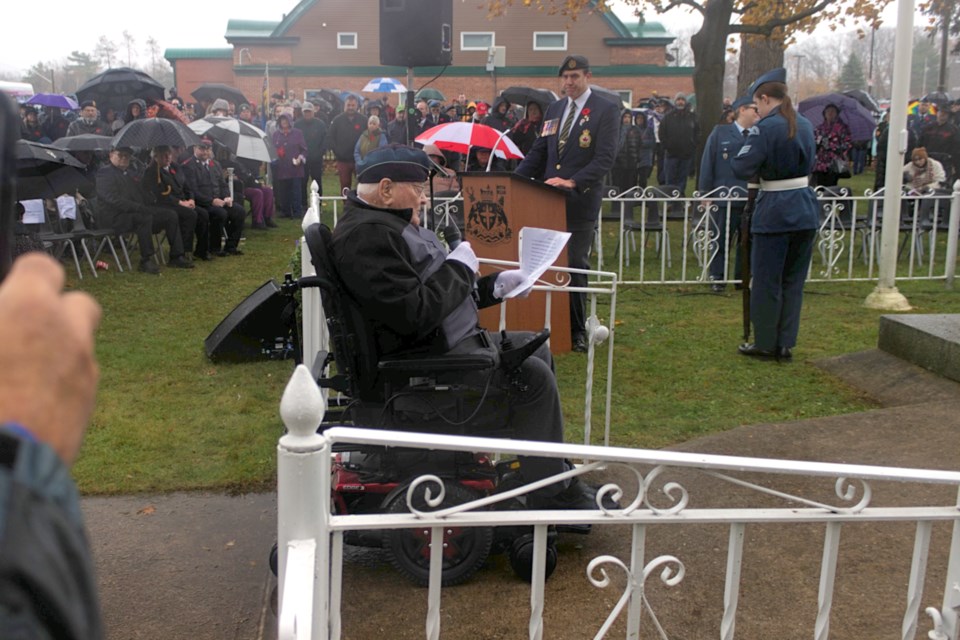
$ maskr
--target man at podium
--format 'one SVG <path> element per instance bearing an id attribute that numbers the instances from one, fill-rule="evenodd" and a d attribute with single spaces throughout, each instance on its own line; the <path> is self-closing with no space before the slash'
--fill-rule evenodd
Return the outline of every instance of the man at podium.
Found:
<path id="1" fill-rule="evenodd" d="M 546 111 L 540 136 L 515 171 L 522 176 L 539 179 L 566 192 L 566 228 L 572 235 L 567 246 L 569 268 L 590 269 L 588 254 L 592 244 L 602 201 L 602 180 L 613 166 L 618 145 L 619 125 L 619 109 L 614 103 L 592 93 L 589 85 L 592 76 L 587 58 L 579 55 L 566 56 L 559 70 L 565 97 L 553 103 Z M 585 305 L 586 294 L 571 292 L 569 297 L 572 341 L 574 351 L 587 352 Z M 587 276 L 575 273 L 571 278 L 571 286 L 584 288 L 587 284 Z"/>

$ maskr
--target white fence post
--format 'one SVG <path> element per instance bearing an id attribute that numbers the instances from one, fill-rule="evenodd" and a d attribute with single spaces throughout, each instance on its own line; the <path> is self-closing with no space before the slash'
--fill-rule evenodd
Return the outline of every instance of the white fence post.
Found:
<path id="1" fill-rule="evenodd" d="M 316 432 L 325 412 L 323 397 L 308 368 L 298 364 L 281 399 L 280 415 L 288 432 L 278 442 L 278 523 L 279 637 L 283 640 L 297 638 L 328 639 L 328 605 L 330 562 L 330 458 L 327 440 Z M 289 556 L 301 562 L 312 558 L 314 566 L 308 570 L 302 566 L 286 567 Z M 286 584 L 289 570 L 293 571 L 292 579 L 304 580 L 307 575 L 313 584 Z M 312 599 L 307 603 L 297 597 L 301 589 L 312 592 Z"/>
<path id="2" fill-rule="evenodd" d="M 958 237 L 958 231 L 960 231 L 960 179 L 954 182 L 952 193 L 950 211 L 946 252 L 946 264 L 945 271 L 947 288 L 952 290 L 956 268 Z"/>
<path id="3" fill-rule="evenodd" d="M 310 369 L 314 366 L 317 355 L 321 350 L 325 350 L 327 345 L 326 323 L 322 307 L 319 288 L 307 288 L 301 290 L 302 299 L 301 303 L 302 321 L 301 333 L 302 339 L 302 361 Z M 309 206 L 302 222 L 302 227 L 304 231 L 311 225 L 320 222 L 320 201 L 317 182 L 313 181 L 310 186 Z M 312 263 L 312 256 L 302 236 L 300 240 L 301 256 L 301 275 L 306 276 L 317 275 Z"/>

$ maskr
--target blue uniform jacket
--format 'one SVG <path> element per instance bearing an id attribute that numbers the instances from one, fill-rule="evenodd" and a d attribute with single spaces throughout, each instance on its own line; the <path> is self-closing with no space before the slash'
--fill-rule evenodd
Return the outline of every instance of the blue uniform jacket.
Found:
<path id="1" fill-rule="evenodd" d="M 798 114 L 796 118 L 796 134 L 793 139 L 788 139 L 787 122 L 776 107 L 754 127 L 737 156 L 732 159 L 731 165 L 734 172 L 739 178 L 748 180 L 755 175 L 768 181 L 807 177 L 811 174 L 816 158 L 816 149 L 812 125 L 809 120 Z M 750 227 L 753 233 L 779 233 L 815 229 L 819 227 L 819 205 L 814 190 L 807 187 L 783 191 L 759 191 Z"/>
<path id="2" fill-rule="evenodd" d="M 698 184 L 698 189 L 702 195 L 721 187 L 740 187 L 743 191 L 738 191 L 734 194 L 741 197 L 746 195 L 747 181 L 735 175 L 731 165 L 733 159 L 744 145 L 745 138 L 736 124 L 722 124 L 716 126 L 709 135 L 704 150 L 701 161 Z"/>
<path id="3" fill-rule="evenodd" d="M 562 157 L 558 152 L 558 143 L 561 121 L 567 102 L 566 98 L 553 102 L 544 115 L 542 133 L 516 170 L 519 175 L 546 180 L 553 177 L 575 180 L 576 189 L 567 194 L 567 230 L 572 231 L 594 229 L 602 198 L 601 183 L 614 164 L 619 138 L 619 110 L 615 104 L 592 93 L 572 126 Z"/>

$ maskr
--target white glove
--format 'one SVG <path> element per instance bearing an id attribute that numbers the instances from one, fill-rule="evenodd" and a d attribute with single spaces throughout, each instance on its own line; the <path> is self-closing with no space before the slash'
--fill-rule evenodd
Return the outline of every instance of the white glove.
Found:
<path id="1" fill-rule="evenodd" d="M 476 273 L 479 268 L 479 261 L 471 247 L 469 242 L 463 242 L 447 255 L 447 260 L 452 260 L 460 262 L 468 267 L 472 273 Z"/>
<path id="2" fill-rule="evenodd" d="M 503 299 L 527 279 L 520 269 L 513 269 L 500 272 L 495 281 L 493 289 L 493 297 Z M 532 287 L 528 287 L 526 290 L 520 293 L 516 297 L 526 298 L 529 294 Z"/>

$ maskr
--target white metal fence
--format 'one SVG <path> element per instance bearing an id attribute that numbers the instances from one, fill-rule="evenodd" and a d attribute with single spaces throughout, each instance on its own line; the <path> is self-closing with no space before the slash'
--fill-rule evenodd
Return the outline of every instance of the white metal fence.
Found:
<path id="1" fill-rule="evenodd" d="M 607 194 L 601 225 L 599 267 L 613 259 L 621 284 L 691 284 L 709 281 L 709 265 L 717 257 L 722 241 L 728 247 L 719 282 L 734 282 L 734 260 L 739 234 L 731 213 L 746 202 L 745 192 L 723 188 L 682 197 L 677 193 L 652 187 Z M 883 221 L 884 189 L 855 195 L 848 189 L 817 188 L 821 210 L 820 223 L 808 281 L 876 281 L 879 257 L 879 239 Z M 956 234 L 948 234 L 951 218 L 960 215 L 960 190 L 921 195 L 902 195 L 901 202 L 897 279 L 951 279 L 956 267 Z"/>
<path id="2" fill-rule="evenodd" d="M 280 639 L 340 639 L 344 533 L 348 531 L 416 528 L 429 530 L 431 542 L 425 637 L 434 640 L 441 636 L 441 566 L 444 530 L 453 527 L 531 526 L 534 531 L 533 578 L 530 588 L 529 639 L 544 638 L 545 593 L 543 571 L 546 561 L 549 524 L 630 525 L 629 558 L 602 554 L 590 562 L 583 582 L 600 589 L 610 585 L 612 571 L 625 576 L 624 592 L 594 636 L 604 638 L 617 620 L 625 617 L 626 638 L 639 638 L 642 620 L 662 638 L 671 638 L 671 620 L 658 618 L 656 604 L 645 588 L 652 576 L 677 589 L 685 576 L 683 548 L 651 558 L 645 553 L 655 525 L 713 525 L 728 529 L 722 618 L 717 631 L 723 640 L 735 638 L 746 533 L 755 536 L 762 523 L 821 525 L 824 531 L 816 615 L 809 620 L 810 634 L 818 640 L 829 638 L 842 531 L 846 525 L 864 523 L 878 528 L 896 522 L 915 522 L 915 541 L 911 557 L 902 559 L 910 574 L 899 608 L 903 615 L 899 638 L 912 640 L 927 627 L 932 640 L 957 640 L 960 605 L 960 472 L 807 462 L 535 442 L 335 427 L 316 433 L 323 414 L 323 397 L 307 369 L 301 365 L 290 379 L 280 407 L 287 432 L 278 445 Z M 437 511 L 413 509 L 412 492 L 424 484 L 443 495 L 443 481 L 429 474 L 414 481 L 406 497 L 410 513 L 334 515 L 331 510 L 331 479 L 334 445 L 401 447 L 557 457 L 587 461 L 579 467 L 554 478 Z M 621 509 L 584 511 L 497 511 L 495 504 L 558 479 L 619 466 L 628 468 L 632 486 L 604 485 L 600 492 L 619 500 Z M 764 499 L 782 501 L 781 507 L 743 508 L 690 507 L 692 497 L 699 505 L 710 504 L 710 496 L 691 496 L 684 482 L 676 480 L 678 472 L 708 475 L 713 487 L 736 486 Z M 884 482 L 947 485 L 958 499 L 941 505 L 893 506 L 884 505 Z M 795 494 L 778 486 L 791 486 L 791 476 L 826 479 L 836 495 L 832 500 Z M 946 522 L 951 530 L 948 552 L 931 557 L 931 530 L 937 522 Z M 946 577 L 942 593 L 924 594 L 925 576 L 931 563 Z M 874 607 L 870 593 L 863 593 L 861 607 Z M 579 606 L 588 607 L 589 598 L 583 597 Z"/>
<path id="3" fill-rule="evenodd" d="M 744 190 L 720 188 L 708 193 L 695 192 L 685 198 L 669 187 L 633 188 L 622 193 L 613 188 L 605 195 L 597 241 L 596 269 L 615 269 L 620 284 L 696 284 L 710 281 L 709 265 L 718 255 L 722 240 L 728 249 L 718 282 L 733 283 L 738 229 L 729 214 L 747 201 Z M 820 188 L 816 190 L 821 206 L 820 224 L 808 282 L 877 280 L 883 212 L 884 189 L 856 194 L 845 188 Z M 929 195 L 904 194 L 901 198 L 897 279 L 952 279 L 956 269 L 957 234 L 949 234 L 950 225 L 960 214 L 960 188 L 955 184 L 955 191 L 941 190 Z M 462 216 L 462 199 L 451 197 L 436 200 L 438 225 L 450 215 Z M 321 199 L 336 221 L 342 210 L 342 197 L 325 197 Z"/>

